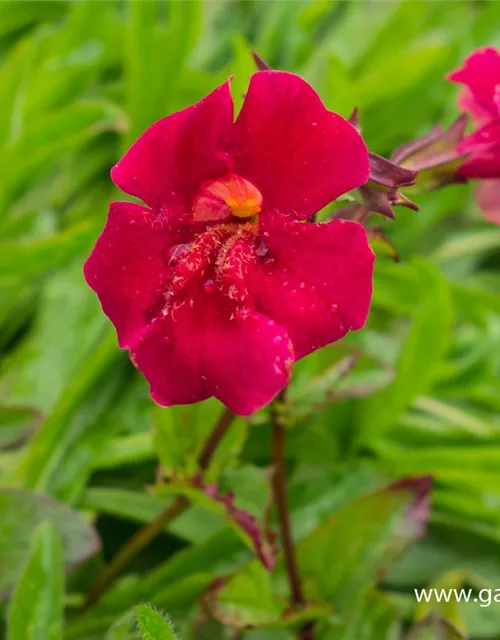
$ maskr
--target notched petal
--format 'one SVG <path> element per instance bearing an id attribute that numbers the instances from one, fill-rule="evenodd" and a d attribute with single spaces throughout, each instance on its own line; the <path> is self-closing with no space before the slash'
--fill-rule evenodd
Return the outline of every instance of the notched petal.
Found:
<path id="1" fill-rule="evenodd" d="M 233 155 L 236 172 L 252 182 L 263 196 L 263 213 L 275 210 L 292 219 L 306 219 L 342 194 L 365 183 L 369 174 L 368 152 L 361 136 L 349 122 L 340 116 L 327 110 L 318 95 L 310 85 L 298 76 L 287 72 L 267 70 L 258 72 L 252 76 L 244 104 L 235 124 L 235 137 Z"/>
<path id="2" fill-rule="evenodd" d="M 227 173 L 229 165 L 229 149 L 231 145 L 233 122 L 233 104 L 228 81 L 196 104 L 160 120 L 147 129 L 112 170 L 111 175 L 116 185 L 125 192 L 141 199 L 154 209 L 162 211 L 168 220 L 189 219 L 191 215 L 192 198 L 201 183 Z"/>

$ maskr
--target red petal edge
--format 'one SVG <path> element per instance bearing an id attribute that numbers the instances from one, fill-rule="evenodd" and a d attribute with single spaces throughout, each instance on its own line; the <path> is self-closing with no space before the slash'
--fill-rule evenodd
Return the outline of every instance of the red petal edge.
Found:
<path id="1" fill-rule="evenodd" d="M 244 312 L 231 319 L 198 298 L 192 307 L 186 304 L 175 312 L 175 321 L 169 315 L 157 321 L 133 350 L 132 359 L 150 383 L 152 397 L 158 403 L 165 406 L 190 403 L 214 396 L 239 415 L 248 415 L 268 404 L 289 381 L 294 360 L 293 348 L 284 330 L 272 320 L 258 314 Z"/>
<path id="2" fill-rule="evenodd" d="M 148 310 L 152 308 L 165 290 L 167 272 L 165 262 L 167 249 L 172 245 L 182 241 L 182 235 L 180 231 L 168 228 L 158 220 L 150 210 L 138 204 L 123 202 L 114 202 L 110 206 L 107 222 L 93 250 L 84 267 L 84 275 L 89 286 L 97 293 L 104 312 L 116 326 L 120 347 L 128 347 L 135 343 L 148 324 Z"/>
<path id="3" fill-rule="evenodd" d="M 280 71 L 260 71 L 252 76 L 245 101 L 235 125 L 235 135 L 233 156 L 235 172 L 251 181 L 263 195 L 263 207 L 266 211 L 275 210 L 291 218 L 306 219 L 342 194 L 365 183 L 369 176 L 369 165 L 367 149 L 359 133 L 348 121 L 326 109 L 318 95 L 311 86 L 297 75 Z"/>
<path id="4" fill-rule="evenodd" d="M 369 245 L 366 232 L 362 225 L 352 221 L 338 220 L 323 224 L 301 223 L 283 223 L 276 219 L 274 228 L 264 233 L 268 252 L 260 265 L 253 270 L 249 287 L 260 312 L 275 319 L 286 330 L 293 344 L 297 359 L 343 337 L 349 330 L 362 328 L 368 315 L 372 293 L 373 266 L 375 257 Z"/>
<path id="5" fill-rule="evenodd" d="M 126 193 L 138 197 L 156 211 L 162 210 L 169 220 L 190 217 L 192 199 L 201 182 L 225 174 L 228 169 L 228 150 L 231 144 L 233 121 L 233 103 L 228 81 L 196 104 L 159 120 L 144 132 L 112 170 L 111 175 L 116 185 Z"/>

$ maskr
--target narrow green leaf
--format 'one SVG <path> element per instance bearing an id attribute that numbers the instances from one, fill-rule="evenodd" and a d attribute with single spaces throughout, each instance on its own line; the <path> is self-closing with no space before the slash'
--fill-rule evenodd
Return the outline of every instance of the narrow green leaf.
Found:
<path id="1" fill-rule="evenodd" d="M 142 523 L 147 523 L 154 519 L 171 503 L 171 499 L 157 496 L 137 491 L 129 491 L 120 489 L 92 487 L 84 493 L 81 504 L 83 508 L 123 518 Z M 205 540 L 214 533 L 222 530 L 222 524 L 220 518 L 198 507 L 193 507 L 176 519 L 169 525 L 168 530 L 185 539 L 195 543 L 199 543 Z"/>
<path id="2" fill-rule="evenodd" d="M 419 279 L 420 298 L 409 333 L 405 341 L 397 363 L 394 380 L 383 390 L 366 401 L 361 422 L 362 430 L 360 437 L 362 441 L 372 441 L 380 436 L 382 432 L 390 429 L 418 396 L 425 394 L 437 375 L 441 362 L 445 355 L 450 343 L 452 334 L 453 310 L 449 286 L 437 269 L 427 262 L 420 262 L 416 264 Z"/>
<path id="3" fill-rule="evenodd" d="M 444 242 L 437 250 L 434 254 L 435 260 L 439 263 L 444 263 L 456 259 L 473 256 L 480 257 L 498 249 L 500 242 L 500 229 L 494 228 L 489 226 L 485 228 L 475 229 L 469 229 L 461 232 L 457 231 Z"/>
<path id="4" fill-rule="evenodd" d="M 153 444 L 153 438 L 151 433 L 147 432 L 112 439 L 107 442 L 102 449 L 97 460 L 95 461 L 94 468 L 104 469 L 105 468 L 113 468 L 155 459 L 155 450 Z"/>
<path id="5" fill-rule="evenodd" d="M 47 497 L 28 491 L 1 489 L 0 494 L 0 598 L 5 597 L 16 580 L 29 552 L 31 533 L 40 522 L 49 521 L 58 531 L 62 540 L 65 564 L 70 568 L 83 562 L 98 551 L 100 543 L 93 529 L 79 513 L 62 504 Z"/>
<path id="6" fill-rule="evenodd" d="M 436 478 L 445 482 L 455 482 L 461 485 L 467 484 L 481 490 L 488 486 L 490 491 L 500 490 L 500 479 L 498 473 L 500 462 L 500 446 L 490 443 L 461 446 L 448 446 L 444 445 L 428 447 L 403 447 L 380 441 L 376 446 L 377 452 L 385 467 L 396 473 L 423 474 L 430 473 Z"/>
<path id="7" fill-rule="evenodd" d="M 64 578 L 62 552 L 58 531 L 53 522 L 42 522 L 36 529 L 33 538 L 33 543 L 27 563 L 18 581 L 9 607 L 7 640 L 62 640 Z"/>
<path id="8" fill-rule="evenodd" d="M 24 451 L 20 463 L 12 477 L 11 484 L 20 484 L 24 487 L 50 492 L 54 495 L 61 495 L 67 491 L 67 497 L 74 497 L 75 490 L 71 486 L 61 490 L 61 476 L 63 463 L 70 466 L 75 463 L 68 457 L 68 451 L 75 448 L 75 443 L 85 435 L 85 430 L 94 424 L 104 406 L 112 400 L 121 377 L 117 375 L 106 378 L 107 393 L 97 393 L 99 384 L 103 382 L 105 372 L 116 357 L 116 339 L 110 330 L 95 346 L 95 350 L 77 371 L 73 372 L 73 377 L 42 428 L 30 442 Z M 92 392 L 97 394 L 81 416 L 77 413 Z M 89 469 L 92 467 L 93 459 L 83 466 Z M 95 457 L 100 453 L 96 450 Z"/>
<path id="9" fill-rule="evenodd" d="M 300 572 L 306 582 L 310 581 L 322 598 L 333 602 L 339 613 L 352 611 L 366 592 L 390 566 L 408 545 L 422 535 L 427 513 L 428 501 L 427 496 L 430 486 L 428 478 L 410 478 L 391 485 L 384 489 L 357 499 L 342 508 L 321 524 L 297 546 L 297 550 Z M 328 556 L 333 559 L 325 572 L 325 560 Z M 331 553 L 336 549 L 338 553 Z"/>
<path id="10" fill-rule="evenodd" d="M 43 238 L 26 242 L 14 241 L 0 241 L 0 278 L 15 279 L 38 277 L 42 276 L 53 270 L 66 266 L 75 260 L 78 256 L 83 255 L 89 251 L 102 226 L 100 221 L 91 220 L 86 222 L 79 223 L 67 229 Z"/>
<path id="11" fill-rule="evenodd" d="M 373 589 L 366 593 L 365 597 L 361 599 L 348 619 L 340 622 L 333 617 L 327 632 L 321 636 L 321 640 L 394 640 L 400 637 L 400 625 L 395 607 L 389 601 L 385 595 L 380 591 Z"/>
<path id="12" fill-rule="evenodd" d="M 5 447 L 17 442 L 25 438 L 40 420 L 40 415 L 32 409 L 23 407 L 8 407 L 0 405 L 0 450 Z"/>

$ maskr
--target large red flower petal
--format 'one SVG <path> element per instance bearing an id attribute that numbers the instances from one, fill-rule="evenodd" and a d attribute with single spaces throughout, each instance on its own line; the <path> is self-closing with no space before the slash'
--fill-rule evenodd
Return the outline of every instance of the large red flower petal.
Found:
<path id="1" fill-rule="evenodd" d="M 207 386 L 211 393 L 238 414 L 248 415 L 268 404 L 289 381 L 294 360 L 294 353 L 292 345 L 283 327 L 266 317 L 256 313 L 241 312 L 237 317 L 230 321 L 221 318 L 208 326 L 204 348 L 204 371 L 207 381 Z"/>
<path id="2" fill-rule="evenodd" d="M 499 114 L 500 96 L 500 52 L 491 47 L 484 47 L 473 52 L 465 61 L 462 67 L 452 72 L 448 76 L 450 80 L 465 85 L 471 93 L 465 93 L 461 99 L 461 106 L 466 109 L 476 118 L 484 120 L 485 112 L 493 117 Z"/>
<path id="3" fill-rule="evenodd" d="M 475 192 L 479 207 L 487 220 L 495 224 L 500 225 L 500 179 L 490 179 L 481 181 L 476 185 Z"/>
<path id="4" fill-rule="evenodd" d="M 325 224 L 291 223 L 272 230 L 264 239 L 267 251 L 260 264 L 251 274 L 250 288 L 258 310 L 272 318 L 285 328 L 292 341 L 297 359 L 344 336 L 351 329 L 360 329 L 366 321 L 371 299 L 374 255 L 368 243 L 366 232 L 360 224 L 350 221 L 336 220 Z"/>
<path id="5" fill-rule="evenodd" d="M 159 222 L 151 211 L 137 204 L 122 202 L 111 203 L 105 227 L 84 267 L 84 273 L 88 284 L 97 293 L 104 311 L 116 327 L 121 347 L 127 347 L 133 344 L 149 322 L 148 313 L 157 303 L 165 291 L 167 274 L 166 263 L 166 252 L 170 246 L 182 241 L 181 232 L 172 230 Z"/>
<path id="6" fill-rule="evenodd" d="M 211 394 L 207 391 L 202 369 L 202 357 L 205 319 L 199 305 L 194 308 L 185 303 L 172 314 L 159 318 L 142 337 L 141 341 L 131 350 L 131 359 L 149 382 L 151 397 L 159 404 L 165 406 L 193 403 L 208 398 Z"/>
<path id="7" fill-rule="evenodd" d="M 228 148 L 230 144 L 233 124 L 233 102 L 227 81 L 198 103 L 183 110 L 161 119 L 150 127 L 132 146 L 111 172 L 112 178 L 116 185 L 125 192 L 141 199 L 155 210 L 162 210 L 170 220 L 190 214 L 193 195 L 202 181 L 220 176 L 228 171 Z"/>
<path id="8" fill-rule="evenodd" d="M 169 315 L 157 321 L 144 336 L 133 352 L 132 359 L 150 383 L 152 397 L 158 403 L 166 406 L 196 402 L 214 395 L 236 413 L 242 415 L 248 415 L 266 405 L 288 383 L 294 359 L 293 348 L 283 328 L 261 315 L 242 311 L 232 318 L 225 312 L 225 307 L 198 297 L 193 306 L 185 304 L 175 311 L 173 317 Z"/>
<path id="9" fill-rule="evenodd" d="M 261 71 L 252 76 L 246 99 L 235 125 L 235 137 L 233 155 L 235 172 L 254 184 L 262 194 L 264 210 L 276 209 L 285 215 L 299 219 L 308 218 L 340 195 L 365 183 L 369 175 L 368 153 L 362 138 L 354 127 L 340 116 L 327 110 L 318 95 L 309 84 L 294 74 L 278 71 Z"/>

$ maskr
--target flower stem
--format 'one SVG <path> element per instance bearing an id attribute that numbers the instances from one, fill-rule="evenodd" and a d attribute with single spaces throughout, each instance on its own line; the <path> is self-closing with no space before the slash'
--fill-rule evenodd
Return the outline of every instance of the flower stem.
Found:
<path id="1" fill-rule="evenodd" d="M 306 604 L 298 571 L 293 543 L 287 496 L 286 476 L 285 453 L 286 429 L 283 418 L 283 408 L 286 401 L 286 388 L 277 397 L 271 408 L 272 446 L 274 468 L 273 481 L 273 487 L 278 515 L 280 533 L 291 596 L 292 605 L 300 608 Z M 311 640 L 313 636 L 313 630 L 311 625 L 308 623 L 299 629 L 299 637 L 303 640 Z"/>
<path id="2" fill-rule="evenodd" d="M 164 531 L 165 527 L 189 508 L 190 504 L 187 498 L 179 496 L 155 519 L 137 531 L 120 549 L 98 576 L 90 590 L 83 606 L 84 611 L 99 602 L 103 595 L 114 583 L 134 558 L 160 534 Z M 224 410 L 207 439 L 198 458 L 199 469 L 205 470 L 209 465 L 217 447 L 229 428 L 235 417 L 234 413 L 228 409 Z"/>

